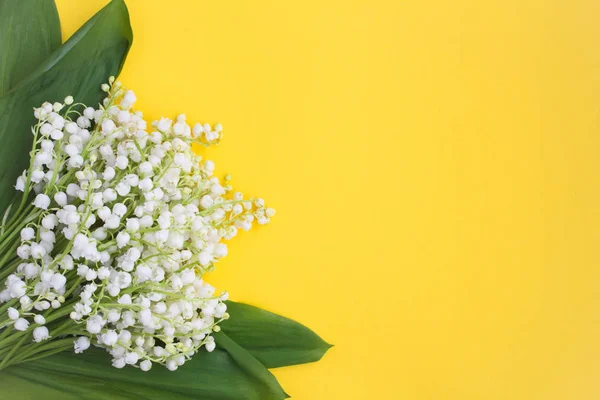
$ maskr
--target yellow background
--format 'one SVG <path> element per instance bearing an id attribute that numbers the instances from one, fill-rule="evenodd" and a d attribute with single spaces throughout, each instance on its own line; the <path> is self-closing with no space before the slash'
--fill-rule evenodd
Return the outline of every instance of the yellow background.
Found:
<path id="1" fill-rule="evenodd" d="M 344 399 L 598 399 L 600 393 L 600 274 L 598 251 L 600 227 L 600 3 L 592 0 L 399 1 L 323 0 L 298 1 L 128 0 L 135 40 L 121 80 L 136 92 L 148 119 L 185 112 L 192 121 L 222 122 L 227 134 L 221 146 L 208 152 L 220 173 L 232 173 L 234 185 L 248 195 L 262 195 L 278 212 L 271 225 L 240 236 L 230 245 L 230 255 L 210 279 L 219 288 L 229 290 L 234 299 L 250 302 L 303 322 L 336 346 L 319 363 L 274 371 L 285 389 L 297 400 Z M 103 0 L 57 0 L 65 35 L 69 35 L 107 1 Z"/>

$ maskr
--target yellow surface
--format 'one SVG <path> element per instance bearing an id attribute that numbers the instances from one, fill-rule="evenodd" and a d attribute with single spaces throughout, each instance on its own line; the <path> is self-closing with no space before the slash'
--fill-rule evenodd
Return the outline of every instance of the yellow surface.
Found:
<path id="1" fill-rule="evenodd" d="M 297 400 L 343 399 L 596 399 L 600 398 L 600 274 L 598 250 L 600 227 L 600 4 L 595 0 L 389 1 L 189 1 L 128 0 L 136 39 L 121 79 L 138 94 L 139 104 L 150 118 L 184 112 L 193 120 L 222 122 L 227 133 L 222 146 L 208 152 L 221 173 L 232 173 L 235 186 L 249 195 L 261 195 L 279 211 L 271 226 L 238 237 L 212 282 L 238 300 L 254 303 L 307 324 L 336 346 L 320 363 L 275 371 L 283 386 Z M 58 0 L 66 36 L 104 4 L 104 0 Z"/>

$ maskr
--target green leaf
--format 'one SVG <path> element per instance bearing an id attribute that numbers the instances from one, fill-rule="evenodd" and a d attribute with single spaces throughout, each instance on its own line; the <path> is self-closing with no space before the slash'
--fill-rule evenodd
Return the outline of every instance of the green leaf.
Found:
<path id="1" fill-rule="evenodd" d="M 315 333 L 306 327 L 292 320 L 246 304 L 227 301 L 228 311 L 232 318 L 221 323 L 222 330 L 234 341 L 249 352 L 264 365 L 268 368 L 273 368 L 299 364 L 318 361 L 332 345 L 328 344 Z"/>
<path id="2" fill-rule="evenodd" d="M 0 0 L 0 48 L 1 52 L 0 67 L 0 95 L 6 93 L 34 70 L 55 50 L 61 45 L 61 28 L 57 9 L 54 0 Z"/>
<path id="3" fill-rule="evenodd" d="M 64 352 L 38 360 L 10 367 L 0 372 L 0 380 L 3 384 L 0 393 L 0 399 L 39 400 L 74 400 L 78 399 L 97 400 L 113 399 L 182 400 L 196 399 L 217 400 L 279 400 L 286 397 L 274 377 L 256 360 L 234 343 L 223 336 L 219 336 L 220 345 L 211 353 L 202 350 L 173 373 L 162 366 L 156 365 L 148 372 L 129 367 L 118 369 L 111 366 L 110 356 L 103 349 L 91 348 L 79 355 L 69 352 Z"/>
<path id="4" fill-rule="evenodd" d="M 245 371 L 247 375 L 251 377 L 258 383 L 263 383 L 268 390 L 263 395 L 265 399 L 269 398 L 277 399 L 281 399 L 289 397 L 283 390 L 274 376 L 260 361 L 255 358 L 247 351 L 221 331 L 213 335 L 218 346 L 224 348 L 235 361 L 239 367 Z"/>
<path id="5" fill-rule="evenodd" d="M 0 176 L 0 214 L 6 209 L 15 193 L 13 186 L 17 178 L 28 165 L 32 139 L 30 127 L 35 123 L 32 108 L 40 106 L 44 101 L 62 101 L 67 95 L 73 95 L 76 101 L 91 105 L 95 105 L 101 101 L 103 94 L 100 89 L 100 85 L 108 80 L 109 75 L 116 76 L 120 71 L 133 40 L 128 12 L 123 0 L 113 0 L 80 28 L 73 36 L 12 90 L 0 97 Z"/>

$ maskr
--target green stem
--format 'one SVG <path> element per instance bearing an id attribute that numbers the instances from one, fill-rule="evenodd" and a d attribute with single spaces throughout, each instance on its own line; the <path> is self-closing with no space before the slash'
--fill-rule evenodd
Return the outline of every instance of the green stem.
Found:
<path id="1" fill-rule="evenodd" d="M 1 370 L 6 367 L 10 359 L 19 349 L 28 337 L 28 335 L 25 335 L 11 350 L 4 358 L 0 363 L 0 370 Z"/>
<path id="2" fill-rule="evenodd" d="M 38 343 L 33 343 L 29 345 L 25 346 L 19 354 L 12 359 L 17 362 L 18 362 L 36 354 L 41 353 L 45 351 L 52 350 L 58 348 L 68 348 L 73 346 L 73 338 L 65 338 L 67 339 L 51 340 L 47 341 Z"/>
<path id="3" fill-rule="evenodd" d="M 17 303 L 18 303 L 19 300 L 17 299 L 12 299 L 1 307 L 0 308 L 0 314 L 2 314 L 11 307 Z M 1 334 L 0 336 L 1 338 Z"/>
<path id="4" fill-rule="evenodd" d="M 18 364 L 32 361 L 36 360 L 55 354 L 68 350 L 73 347 L 73 340 L 70 340 L 70 344 L 61 346 L 61 347 L 54 349 L 53 349 L 49 351 L 39 352 L 34 355 L 33 355 L 28 358 L 19 360 L 15 360 L 15 361 L 10 363 L 9 365 L 14 365 Z"/>

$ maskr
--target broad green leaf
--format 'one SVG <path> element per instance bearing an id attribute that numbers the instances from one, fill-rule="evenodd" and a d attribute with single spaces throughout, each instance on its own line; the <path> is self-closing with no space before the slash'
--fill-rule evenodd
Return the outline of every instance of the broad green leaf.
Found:
<path id="1" fill-rule="evenodd" d="M 0 0 L 0 95 L 4 94 L 21 81 L 35 69 L 55 50 L 61 45 L 61 28 L 57 9 L 54 0 Z"/>
<path id="2" fill-rule="evenodd" d="M 0 372 L 0 380 L 3 384 L 0 393 L 0 399 L 43 400 L 106 400 L 142 399 L 153 400 L 187 400 L 194 399 L 217 400 L 279 400 L 284 398 L 283 392 L 272 375 L 257 361 L 249 355 L 244 356 L 244 350 L 220 337 L 219 341 L 224 343 L 211 353 L 202 350 L 173 373 L 162 366 L 156 365 L 147 373 L 131 367 L 120 369 L 112 367 L 109 354 L 99 348 L 92 348 L 79 355 L 69 352 L 64 352 L 38 360 L 10 367 Z M 261 367 L 254 366 L 252 360 Z M 230 349 L 234 354 L 230 355 Z"/>
<path id="3" fill-rule="evenodd" d="M 246 350 L 230 338 L 223 332 L 213 334 L 217 345 L 225 349 L 241 369 L 245 371 L 247 375 L 253 378 L 256 383 L 265 383 L 268 390 L 263 396 L 265 398 L 281 399 L 289 397 L 283 390 L 272 373 L 259 361 L 255 358 Z"/>
<path id="4" fill-rule="evenodd" d="M 62 101 L 67 95 L 73 95 L 76 101 L 95 106 L 103 97 L 100 87 L 111 75 L 116 76 L 120 71 L 133 39 L 128 12 L 123 0 L 113 0 L 80 28 L 69 40 L 53 53 L 37 68 L 13 89 L 0 97 L 0 215 L 4 212 L 15 192 L 13 186 L 17 178 L 28 165 L 32 140 L 31 127 L 35 122 L 32 109 L 39 106 L 45 101 Z"/>
<path id="5" fill-rule="evenodd" d="M 234 341 L 249 352 L 264 365 L 268 368 L 273 368 L 318 361 L 325 353 L 332 346 L 324 341 L 315 333 L 306 327 L 292 320 L 246 304 L 227 301 L 228 312 L 232 317 L 221 324 L 222 330 Z"/>

